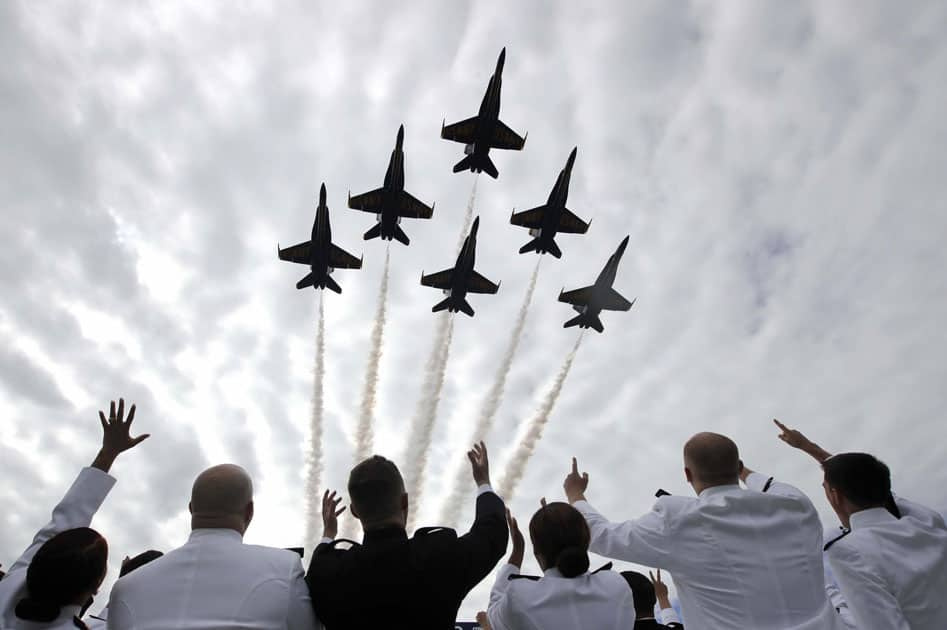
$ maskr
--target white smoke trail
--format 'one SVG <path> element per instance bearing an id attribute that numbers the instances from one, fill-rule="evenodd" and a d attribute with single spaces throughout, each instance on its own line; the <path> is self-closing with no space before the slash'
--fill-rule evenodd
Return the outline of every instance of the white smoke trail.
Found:
<path id="1" fill-rule="evenodd" d="M 573 347 L 559 370 L 552 387 L 543 400 L 537 413 L 530 421 L 525 434 L 515 449 L 498 484 L 498 492 L 508 504 L 512 498 L 516 487 L 522 478 L 529 460 L 548 420 L 560 394 L 584 335 L 580 334 Z"/>
<path id="2" fill-rule="evenodd" d="M 314 549 L 321 536 L 321 497 L 322 493 L 321 482 L 323 463 L 322 440 L 324 355 L 325 349 L 324 303 L 320 295 L 313 377 L 312 412 L 310 425 L 309 448 L 307 460 L 306 493 L 307 517 L 305 539 L 305 545 L 308 550 Z"/>
<path id="3" fill-rule="evenodd" d="M 511 332 L 507 348 L 496 373 L 492 386 L 484 400 L 469 445 L 485 439 L 493 426 L 493 422 L 501 402 L 507 380 L 520 340 L 536 284 L 540 265 L 541 256 L 534 269 L 522 304 Z M 452 527 L 456 527 L 461 515 L 463 507 L 472 491 L 468 461 L 465 456 L 457 466 L 452 490 L 442 509 L 440 523 Z"/>

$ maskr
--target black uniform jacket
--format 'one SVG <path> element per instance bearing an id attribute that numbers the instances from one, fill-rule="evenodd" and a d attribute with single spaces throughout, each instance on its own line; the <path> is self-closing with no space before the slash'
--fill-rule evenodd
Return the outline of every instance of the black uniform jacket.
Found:
<path id="1" fill-rule="evenodd" d="M 451 630 L 461 601 L 471 589 L 490 573 L 507 549 L 508 533 L 503 502 L 494 492 L 485 492 L 477 498 L 475 521 L 469 532 L 459 537 L 450 528 L 420 528 L 410 540 L 403 529 L 395 527 L 366 532 L 363 543 L 344 550 L 331 543 L 320 544 L 315 551 L 306 577 L 316 615 L 328 630 L 368 630 L 372 629 Z"/>

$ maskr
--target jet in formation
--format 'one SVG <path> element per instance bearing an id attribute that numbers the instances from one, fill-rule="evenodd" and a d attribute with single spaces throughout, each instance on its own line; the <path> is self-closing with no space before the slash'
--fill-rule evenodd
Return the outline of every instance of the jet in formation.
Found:
<path id="1" fill-rule="evenodd" d="M 560 173 L 545 205 L 513 214 L 510 219 L 510 224 L 528 228 L 530 236 L 535 237 L 520 249 L 519 254 L 534 251 L 540 254 L 548 252 L 557 258 L 561 258 L 562 253 L 554 239 L 557 233 L 566 233 L 585 234 L 590 225 L 566 208 L 570 179 L 577 152 L 577 147 L 571 151 L 565 166 Z"/>
<path id="2" fill-rule="evenodd" d="M 311 272 L 295 284 L 298 290 L 309 286 L 320 289 L 328 288 L 337 293 L 341 293 L 341 288 L 329 275 L 336 269 L 359 269 L 362 265 L 362 260 L 345 251 L 331 242 L 331 230 L 326 199 L 326 189 L 323 182 L 320 191 L 320 196 L 310 240 L 282 249 L 278 249 L 278 256 L 282 260 L 310 266 Z"/>
<path id="3" fill-rule="evenodd" d="M 616 277 L 618 265 L 629 240 L 627 235 L 622 241 L 614 254 L 610 256 L 594 285 L 566 292 L 560 292 L 559 301 L 571 304 L 579 315 L 563 324 L 565 328 L 576 326 L 584 329 L 592 328 L 601 333 L 605 329 L 599 317 L 602 310 L 627 311 L 633 306 L 634 300 L 630 302 L 616 291 L 612 286 Z"/>
<path id="4" fill-rule="evenodd" d="M 433 212 L 433 206 L 427 206 L 404 190 L 404 155 L 403 150 L 404 126 L 400 125 L 395 147 L 391 155 L 383 186 L 374 190 L 354 196 L 349 193 L 348 204 L 349 208 L 377 214 L 377 224 L 364 234 L 365 241 L 379 237 L 384 240 L 397 240 L 405 245 L 409 244 L 409 238 L 399 225 L 402 218 L 431 219 Z"/>
<path id="5" fill-rule="evenodd" d="M 445 309 L 452 313 L 460 311 L 470 316 L 474 316 L 474 311 L 466 299 L 466 293 L 496 294 L 500 285 L 492 282 L 474 270 L 476 241 L 479 224 L 479 216 L 474 220 L 470 233 L 466 238 L 459 254 L 454 268 L 427 275 L 422 274 L 421 281 L 422 285 L 443 290 L 447 297 L 432 308 L 434 313 Z"/>
<path id="6" fill-rule="evenodd" d="M 441 138 L 465 144 L 465 157 L 452 168 L 454 173 L 467 170 L 477 173 L 484 171 L 496 180 L 498 172 L 488 155 L 491 148 L 514 150 L 521 150 L 525 143 L 526 137 L 521 137 L 499 119 L 501 84 L 501 78 L 505 57 L 505 47 L 499 55 L 495 71 L 488 84 L 478 115 L 447 126 L 442 123 Z"/>

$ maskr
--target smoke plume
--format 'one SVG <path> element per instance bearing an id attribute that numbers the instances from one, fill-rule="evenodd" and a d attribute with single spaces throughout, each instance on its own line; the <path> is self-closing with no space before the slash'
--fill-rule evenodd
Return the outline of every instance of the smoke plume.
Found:
<path id="1" fill-rule="evenodd" d="M 306 549 L 314 549 L 318 542 L 321 530 L 321 481 L 323 462 L 322 442 L 323 426 L 323 385 L 325 348 L 324 304 L 320 295 L 315 352 L 315 361 L 313 373 L 312 412 L 311 414 L 309 446 L 307 461 L 306 489 L 307 523 L 305 538 Z"/>

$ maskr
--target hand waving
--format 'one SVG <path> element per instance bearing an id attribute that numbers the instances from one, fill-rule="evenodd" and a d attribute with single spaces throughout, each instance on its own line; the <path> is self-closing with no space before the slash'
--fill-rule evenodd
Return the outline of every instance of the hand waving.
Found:
<path id="1" fill-rule="evenodd" d="M 102 446 L 92 466 L 107 472 L 119 454 L 134 447 L 149 437 L 151 434 L 145 434 L 135 437 L 130 436 L 130 428 L 135 416 L 136 407 L 133 403 L 125 421 L 124 399 L 120 397 L 117 409 L 115 401 L 111 401 L 108 419 L 100 409 L 99 416 L 103 431 Z"/>
<path id="2" fill-rule="evenodd" d="M 656 574 L 649 570 L 649 575 L 653 584 L 656 598 L 662 609 L 670 608 L 669 591 L 667 584 L 662 581 L 660 569 L 656 569 Z"/>
<path id="3" fill-rule="evenodd" d="M 343 499 L 337 496 L 335 490 L 330 493 L 327 489 L 323 495 L 322 502 L 323 538 L 335 539 L 338 532 L 338 516 L 344 512 L 347 507 L 337 508 Z"/>
<path id="4" fill-rule="evenodd" d="M 525 540 L 521 531 L 519 530 L 517 521 L 512 515 L 509 509 L 506 509 L 506 517 L 510 532 L 510 536 L 512 544 L 510 557 L 508 563 L 517 567 L 521 568 L 523 562 L 525 550 Z"/>
<path id="5" fill-rule="evenodd" d="M 565 479 L 563 486 L 567 497 L 570 503 L 574 503 L 581 500 L 585 500 L 584 493 L 588 486 L 589 480 L 588 472 L 579 473 L 576 458 L 572 457 L 572 469 Z"/>
<path id="6" fill-rule="evenodd" d="M 478 444 L 474 444 L 472 449 L 466 453 L 471 464 L 473 477 L 478 486 L 490 484 L 489 467 L 489 461 L 486 446 L 482 440 Z"/>

